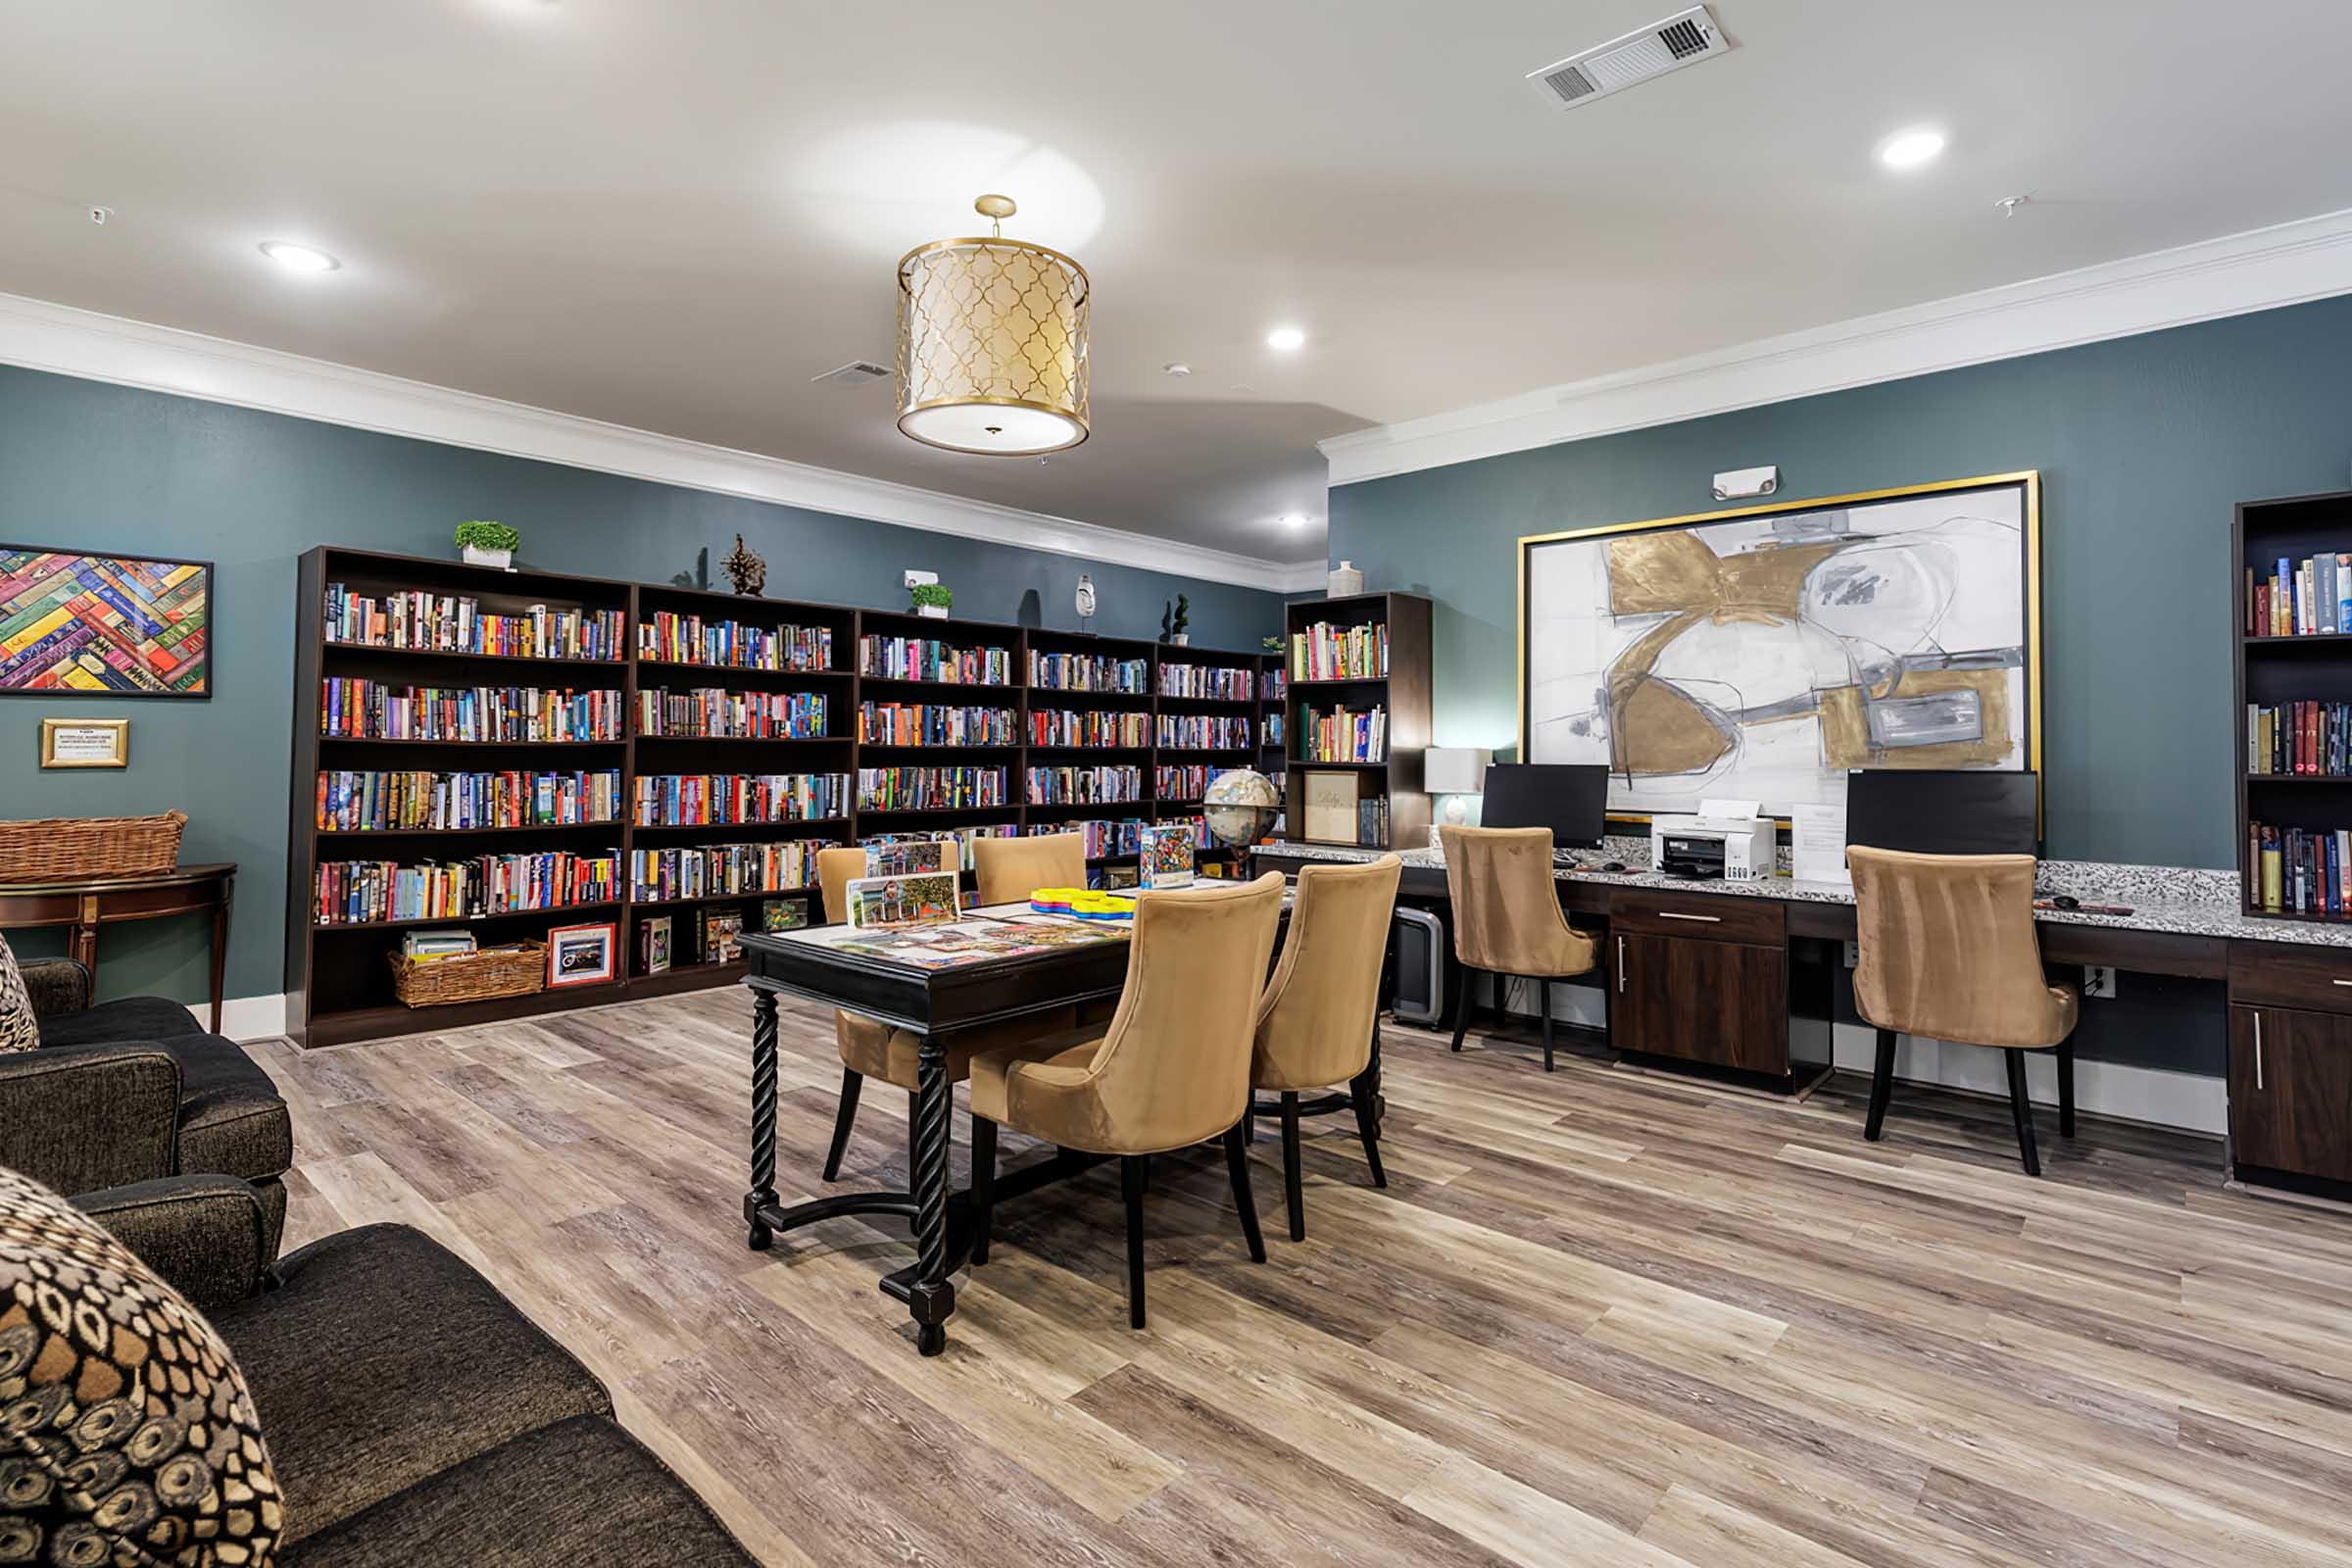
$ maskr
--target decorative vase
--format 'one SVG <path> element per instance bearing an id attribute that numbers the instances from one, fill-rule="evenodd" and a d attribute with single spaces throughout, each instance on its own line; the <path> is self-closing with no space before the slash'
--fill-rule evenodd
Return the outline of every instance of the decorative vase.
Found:
<path id="1" fill-rule="evenodd" d="M 512 570 L 513 550 L 509 549 L 491 550 L 468 544 L 463 547 L 463 557 L 465 564 Z"/>
<path id="2" fill-rule="evenodd" d="M 916 613 L 923 618 L 948 619 L 951 615 L 950 608 L 933 605 L 916 606 Z"/>
<path id="3" fill-rule="evenodd" d="M 1351 562 L 1344 561 L 1329 572 L 1327 596 L 1333 598 L 1350 597 L 1362 593 L 1364 586 L 1363 573 L 1352 565 Z"/>
<path id="4" fill-rule="evenodd" d="M 1189 633 L 1173 633 L 1170 639 L 1172 645 L 1180 647 L 1189 646 Z"/>

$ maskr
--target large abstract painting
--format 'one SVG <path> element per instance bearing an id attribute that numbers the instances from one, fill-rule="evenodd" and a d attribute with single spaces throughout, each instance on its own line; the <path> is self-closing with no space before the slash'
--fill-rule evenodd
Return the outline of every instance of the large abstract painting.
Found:
<path id="1" fill-rule="evenodd" d="M 0 544 L 0 695 L 105 695 L 121 697 L 209 697 L 212 693 L 209 657 L 212 568 L 204 563 L 132 559 Z"/>
<path id="2" fill-rule="evenodd" d="M 2037 746 L 2038 476 L 2026 474 L 1528 538 L 1521 541 L 1523 756 L 1535 762 L 1606 762 L 1612 770 L 1609 809 L 1633 813 L 1687 812 L 1707 797 L 1758 800 L 1775 815 L 1801 805 L 1842 803 L 1849 768 L 2030 768 Z"/>

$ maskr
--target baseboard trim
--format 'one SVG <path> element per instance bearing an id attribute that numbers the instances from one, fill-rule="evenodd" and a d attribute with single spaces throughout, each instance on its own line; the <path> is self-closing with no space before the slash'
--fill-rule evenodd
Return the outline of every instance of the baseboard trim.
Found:
<path id="1" fill-rule="evenodd" d="M 220 1034 L 241 1043 L 279 1037 L 285 1035 L 288 1013 L 288 997 L 281 994 L 224 999 Z M 199 1024 L 209 1029 L 211 1016 L 209 1003 L 185 1004 Z"/>

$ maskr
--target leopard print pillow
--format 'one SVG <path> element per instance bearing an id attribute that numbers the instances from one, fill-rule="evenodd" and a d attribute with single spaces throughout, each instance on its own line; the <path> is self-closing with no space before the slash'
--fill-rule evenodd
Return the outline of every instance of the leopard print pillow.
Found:
<path id="1" fill-rule="evenodd" d="M 0 936 L 0 1054 L 31 1051 L 39 1045 L 38 1026 L 22 973 L 4 936 Z"/>
<path id="2" fill-rule="evenodd" d="M 280 1497 L 248 1390 L 226 1348 L 201 1315 L 114 1237 L 54 1194 L 10 1170 L 0 1169 L 0 1562 L 117 1568 L 269 1568 L 281 1529 Z"/>

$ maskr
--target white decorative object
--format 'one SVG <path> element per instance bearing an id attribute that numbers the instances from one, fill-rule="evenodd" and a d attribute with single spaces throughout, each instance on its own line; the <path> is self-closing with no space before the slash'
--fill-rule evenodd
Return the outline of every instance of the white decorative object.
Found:
<path id="1" fill-rule="evenodd" d="M 1483 792 L 1484 776 L 1493 759 L 1493 751 L 1485 748 L 1430 747 L 1423 752 L 1424 788 L 1430 795 L 1443 797 L 1442 821 L 1458 826 L 1467 823 L 1469 800 Z"/>
<path id="2" fill-rule="evenodd" d="M 512 549 L 491 550 L 470 545 L 463 546 L 463 560 L 467 564 L 492 567 L 500 569 L 511 569 L 513 555 Z"/>
<path id="3" fill-rule="evenodd" d="M 1328 597 L 1339 598 L 1353 596 L 1363 592 L 1364 580 L 1362 572 L 1353 566 L 1352 562 L 1343 561 L 1340 565 L 1330 571 L 1328 581 Z"/>
<path id="4" fill-rule="evenodd" d="M 1076 589 L 1075 607 L 1082 623 L 1081 630 L 1092 630 L 1090 623 L 1097 611 L 1097 593 L 1090 574 L 1082 573 Z"/>

